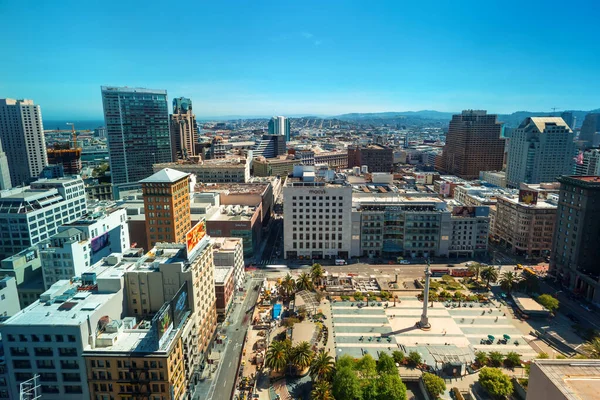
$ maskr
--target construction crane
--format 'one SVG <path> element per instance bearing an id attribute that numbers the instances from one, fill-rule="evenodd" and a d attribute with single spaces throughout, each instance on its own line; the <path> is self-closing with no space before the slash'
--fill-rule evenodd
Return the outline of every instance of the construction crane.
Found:
<path id="1" fill-rule="evenodd" d="M 72 128 L 71 133 L 72 131 L 73 144 L 73 148 L 77 148 L 77 135 L 75 130 L 75 126 L 74 123 L 67 122 L 66 124 L 71 126 Z"/>
<path id="2" fill-rule="evenodd" d="M 553 115 L 555 113 L 558 108 L 556 107 L 551 107 L 551 110 L 553 111 Z"/>

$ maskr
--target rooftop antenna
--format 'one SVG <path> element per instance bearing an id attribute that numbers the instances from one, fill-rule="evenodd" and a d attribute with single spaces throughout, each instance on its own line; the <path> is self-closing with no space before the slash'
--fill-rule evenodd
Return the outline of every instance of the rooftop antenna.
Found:
<path id="1" fill-rule="evenodd" d="M 558 108 L 556 107 L 551 107 L 551 110 L 553 111 L 553 115 L 555 113 Z"/>

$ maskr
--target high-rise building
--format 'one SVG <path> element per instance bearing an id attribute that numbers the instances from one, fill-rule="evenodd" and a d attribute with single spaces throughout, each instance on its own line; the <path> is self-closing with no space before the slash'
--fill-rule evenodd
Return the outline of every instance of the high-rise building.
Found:
<path id="1" fill-rule="evenodd" d="M 466 179 L 478 179 L 480 171 L 502 170 L 503 166 L 504 146 L 504 138 L 501 138 L 502 125 L 497 120 L 497 115 L 489 114 L 483 110 L 465 110 L 459 115 L 454 115 L 449 124 L 449 129 L 439 166 L 442 171 Z"/>
<path id="2" fill-rule="evenodd" d="M 584 142 L 587 147 L 591 147 L 592 146 L 596 147 L 600 145 L 600 113 L 588 113 L 585 118 L 582 124 L 579 137 L 579 140 Z"/>
<path id="3" fill-rule="evenodd" d="M 186 233 L 191 229 L 190 206 L 190 193 L 189 174 L 172 169 L 166 168 L 141 181 L 143 194 L 146 226 L 146 232 L 148 240 L 147 249 L 151 249 L 157 242 L 180 243 L 185 243 Z"/>
<path id="4" fill-rule="evenodd" d="M 561 117 L 570 128 L 574 131 L 576 126 L 576 116 L 572 113 L 574 112 L 566 111 L 561 113 Z"/>
<path id="5" fill-rule="evenodd" d="M 589 300 L 595 302 L 600 302 L 600 265 L 598 261 L 600 257 L 600 247 L 599 243 L 600 231 L 600 176 L 563 176 L 558 179 L 561 185 L 560 190 L 558 207 L 559 211 L 553 231 L 554 233 L 551 256 L 549 267 L 549 273 L 571 290 Z"/>
<path id="6" fill-rule="evenodd" d="M 139 88 L 117 87 L 108 87 L 104 86 L 101 88 L 105 121 L 107 132 L 112 182 L 114 186 L 129 184 L 134 185 L 151 174 L 153 164 L 172 161 L 171 143 L 169 131 L 169 120 L 167 94 L 166 90 L 155 90 Z"/>
<path id="7" fill-rule="evenodd" d="M 575 147 L 573 132 L 561 117 L 527 117 L 514 132 L 510 140 L 510 146 L 508 154 L 508 163 L 506 177 L 508 186 L 518 188 L 521 183 L 528 183 L 532 184 L 556 181 L 557 176 L 573 174 Z"/>
<path id="8" fill-rule="evenodd" d="M 38 178 L 42 170 L 47 164 L 47 154 L 40 106 L 34 104 L 32 100 L 0 99 L 0 138 L 10 166 L 10 174 L 12 186 L 27 184 Z"/>
<path id="9" fill-rule="evenodd" d="M 186 159 L 192 156 L 196 156 L 196 145 L 198 141 L 198 129 L 195 115 L 192 110 L 192 101 L 188 98 L 181 97 L 173 99 L 173 113 L 170 117 L 171 137 L 171 146 L 173 154 L 173 160 L 180 159 Z"/>
<path id="10" fill-rule="evenodd" d="M 10 189 L 12 186 L 9 167 L 8 164 L 8 160 L 6 154 L 3 150 L 1 139 L 0 141 L 0 190 Z"/>
<path id="11" fill-rule="evenodd" d="M 266 158 L 274 158 L 286 154 L 286 148 L 285 137 L 281 135 L 265 134 L 267 135 L 263 135 L 262 139 L 258 142 L 253 151 L 253 157 L 257 157 L 262 156 Z"/>
<path id="12" fill-rule="evenodd" d="M 580 153 L 575 159 L 575 171 L 574 175 L 579 176 L 600 176 L 600 149 L 596 148 L 588 149 Z"/>
<path id="13" fill-rule="evenodd" d="M 280 135 L 284 136 L 286 142 L 290 141 L 290 122 L 288 118 L 283 116 L 279 116 L 273 117 L 269 120 L 268 126 L 268 130 L 269 134 L 274 135 Z"/>

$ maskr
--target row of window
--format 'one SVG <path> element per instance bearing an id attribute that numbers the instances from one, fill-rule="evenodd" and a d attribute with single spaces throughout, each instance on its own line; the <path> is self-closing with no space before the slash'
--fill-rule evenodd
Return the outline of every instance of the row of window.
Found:
<path id="1" fill-rule="evenodd" d="M 65 342 L 65 335 L 51 335 L 47 334 L 41 335 L 34 334 L 30 335 L 18 334 L 18 341 L 23 342 L 28 342 L 30 341 L 35 342 L 39 342 L 43 340 L 45 342 L 53 342 L 51 341 L 60 342 Z M 8 342 L 13 342 L 17 341 L 17 336 L 11 334 L 7 334 L 6 337 Z M 66 335 L 66 340 L 70 342 L 76 342 L 76 335 Z"/>

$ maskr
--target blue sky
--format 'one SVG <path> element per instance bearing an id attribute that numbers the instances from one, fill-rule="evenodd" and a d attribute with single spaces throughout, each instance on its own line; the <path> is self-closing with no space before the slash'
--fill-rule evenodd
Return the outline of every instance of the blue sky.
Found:
<path id="1" fill-rule="evenodd" d="M 102 118 L 100 86 L 104 84 L 167 89 L 170 97 L 191 96 L 198 117 L 233 115 L 261 116 L 310 114 L 331 115 L 349 112 L 369 112 L 432 109 L 451 112 L 466 108 L 480 108 L 502 113 L 520 110 L 549 111 L 551 107 L 586 110 L 600 107 L 600 31 L 597 20 L 600 10 L 596 1 L 397 1 L 311 1 L 307 0 L 251 1 L 68 1 L 24 2 L 0 0 L 0 97 L 32 98 L 41 105 L 44 118 Z"/>

